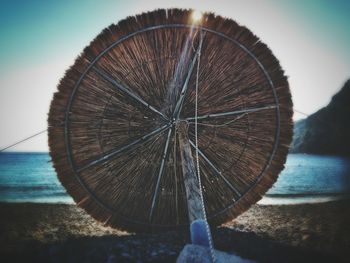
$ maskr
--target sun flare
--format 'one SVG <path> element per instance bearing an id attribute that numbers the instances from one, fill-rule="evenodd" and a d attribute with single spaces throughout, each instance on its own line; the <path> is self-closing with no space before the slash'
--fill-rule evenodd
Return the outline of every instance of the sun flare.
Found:
<path id="1" fill-rule="evenodd" d="M 192 21 L 195 23 L 201 22 L 200 21 L 202 18 L 202 12 L 198 11 L 199 10 L 194 10 L 192 13 Z"/>

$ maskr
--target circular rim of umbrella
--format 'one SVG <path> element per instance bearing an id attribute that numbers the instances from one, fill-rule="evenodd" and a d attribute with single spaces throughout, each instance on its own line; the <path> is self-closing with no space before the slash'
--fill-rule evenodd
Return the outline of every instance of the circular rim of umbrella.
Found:
<path id="1" fill-rule="evenodd" d="M 251 57 L 263 73 L 273 93 L 275 105 L 268 105 L 269 109 L 274 109 L 276 117 L 275 138 L 273 146 L 265 166 L 252 185 L 236 200 L 221 210 L 208 216 L 209 223 L 220 224 L 236 216 L 247 209 L 258 200 L 272 185 L 277 178 L 278 174 L 283 168 L 288 148 L 292 135 L 292 105 L 288 83 L 280 67 L 276 72 L 269 72 L 269 65 L 264 65 L 260 60 L 254 49 L 231 35 L 210 24 L 201 26 L 171 21 L 169 23 L 157 24 L 156 22 L 125 34 L 111 42 L 106 40 L 107 31 L 103 31 L 89 46 L 97 48 L 94 55 L 88 54 L 88 49 L 78 58 L 72 68 L 68 70 L 65 77 L 60 84 L 57 96 L 62 93 L 62 88 L 65 84 L 65 80 L 73 70 L 81 65 L 83 60 L 87 60 L 84 70 L 78 69 L 83 72 L 75 82 L 65 94 L 70 96 L 63 98 L 66 103 L 63 121 L 57 128 L 57 121 L 53 116 L 57 114 L 55 107 L 55 97 L 51 105 L 49 117 L 49 135 L 50 151 L 59 179 L 76 202 L 95 218 L 111 226 L 138 231 L 170 228 L 188 225 L 186 224 L 170 225 L 149 223 L 129 218 L 119 214 L 115 215 L 119 211 L 115 211 L 99 200 L 80 177 L 79 174 L 85 167 L 76 167 L 71 146 L 70 133 L 70 116 L 76 93 L 87 74 L 92 70 L 99 71 L 93 66 L 111 50 L 121 43 L 139 34 L 146 33 L 151 31 L 169 28 L 178 29 L 191 28 L 200 29 L 209 34 L 215 35 L 229 41 Z M 170 10 L 158 10 L 153 12 L 141 14 L 140 16 L 151 16 L 160 12 L 166 12 L 170 18 L 172 13 L 180 14 L 187 19 L 191 11 L 172 9 Z M 281 92 L 290 99 L 285 100 L 284 105 L 280 106 L 279 95 L 274 83 L 276 79 L 282 79 L 283 85 L 279 84 Z M 65 147 L 58 147 L 52 138 L 57 136 L 58 131 L 64 134 Z M 62 158 L 58 160 L 58 153 L 65 148 L 64 169 L 61 164 Z M 169 128 L 169 124 L 164 124 L 156 130 L 163 132 Z M 211 14 L 205 14 L 205 18 L 220 19 L 224 18 L 215 17 Z M 134 18 L 128 18 L 117 25 L 124 25 Z M 271 56 L 278 63 L 266 46 L 264 52 Z M 236 23 L 231 19 L 223 19 L 230 24 Z M 281 111 L 283 115 L 283 128 L 281 131 Z M 278 164 L 275 159 L 277 152 L 280 159 Z M 267 181 L 260 185 L 261 180 L 267 177 Z M 71 181 L 71 175 L 77 181 Z M 283 142 L 279 141 L 282 133 Z M 239 26 L 238 28 L 246 30 L 246 28 Z M 84 196 L 84 190 L 89 196 Z M 83 191 L 77 190 L 80 186 Z M 118 218 L 116 220 L 110 219 L 114 217 Z M 151 229 L 145 229 L 148 225 Z M 105 41 L 104 46 L 100 43 Z M 99 43 L 99 46 L 94 44 Z"/>

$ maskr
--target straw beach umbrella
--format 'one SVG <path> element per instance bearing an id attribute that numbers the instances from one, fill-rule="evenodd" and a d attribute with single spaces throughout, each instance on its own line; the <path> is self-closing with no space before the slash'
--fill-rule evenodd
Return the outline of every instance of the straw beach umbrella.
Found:
<path id="1" fill-rule="evenodd" d="M 132 231 L 152 231 L 176 228 L 189 225 L 188 208 L 183 172 L 183 158 L 180 145 L 179 122 L 186 124 L 186 137 L 194 153 L 196 149 L 195 122 L 197 126 L 199 165 L 204 202 L 209 224 L 218 225 L 234 218 L 256 203 L 272 185 L 283 168 L 292 136 L 292 103 L 287 79 L 277 60 L 266 45 L 246 28 L 239 25 L 234 21 L 209 13 L 204 13 L 200 24 L 191 21 L 191 10 L 169 9 L 150 12 L 127 18 L 103 30 L 84 50 L 62 79 L 52 101 L 48 118 L 50 153 L 60 181 L 78 205 L 84 209 L 94 218 L 110 226 Z M 196 98 L 198 102 L 197 112 L 195 108 Z"/>

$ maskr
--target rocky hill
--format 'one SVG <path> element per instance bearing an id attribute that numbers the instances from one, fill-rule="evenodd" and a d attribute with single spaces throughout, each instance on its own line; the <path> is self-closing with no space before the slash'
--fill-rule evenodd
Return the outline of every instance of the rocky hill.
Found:
<path id="1" fill-rule="evenodd" d="M 334 155 L 345 155 L 350 156 L 350 78 L 338 93 L 333 96 L 331 102 L 325 107 L 319 110 L 305 119 L 296 122 L 294 128 L 294 137 L 291 145 L 290 152 L 293 153 L 327 154 Z"/>

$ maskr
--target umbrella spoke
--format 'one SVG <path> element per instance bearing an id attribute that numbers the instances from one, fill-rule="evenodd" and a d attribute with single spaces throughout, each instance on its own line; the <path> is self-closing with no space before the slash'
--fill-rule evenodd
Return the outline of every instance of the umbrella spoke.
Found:
<path id="1" fill-rule="evenodd" d="M 165 130 L 170 127 L 170 124 L 167 124 L 163 126 L 158 128 L 138 139 L 111 152 L 77 169 L 78 174 L 79 173 L 95 165 L 102 163 L 111 159 L 117 155 L 124 152 L 128 150 L 132 147 L 135 146 L 137 147 L 146 142 L 150 140 Z"/>
<path id="2" fill-rule="evenodd" d="M 153 216 L 153 213 L 159 190 L 160 182 L 162 175 L 163 175 L 165 162 L 167 158 L 168 154 L 169 144 L 171 137 L 172 132 L 172 128 L 170 128 L 168 134 L 167 139 L 162 157 L 162 159 L 158 175 L 156 186 L 153 196 L 151 209 L 149 217 L 149 221 L 151 221 Z"/>
<path id="3" fill-rule="evenodd" d="M 163 119 L 168 120 L 168 119 L 164 114 L 148 103 L 141 98 L 130 90 L 130 88 L 126 87 L 120 83 L 107 73 L 101 69 L 98 68 L 94 65 L 92 68 L 93 70 L 106 80 L 112 84 L 119 90 L 120 90 L 134 99 L 143 105 L 148 108 L 152 111 L 161 116 Z"/>
<path id="4" fill-rule="evenodd" d="M 217 117 L 221 117 L 234 115 L 250 113 L 265 110 L 277 108 L 277 106 L 275 105 L 271 105 L 269 106 L 254 108 L 252 108 L 240 110 L 233 111 L 220 113 L 215 113 L 202 115 L 197 117 L 197 119 L 209 119 Z M 185 119 L 188 121 L 189 120 L 193 120 L 196 118 L 194 117 L 190 117 Z"/>
<path id="5" fill-rule="evenodd" d="M 220 176 L 230 189 L 239 196 L 241 196 L 241 193 L 228 181 L 222 173 L 222 172 L 218 170 L 215 166 L 202 151 L 198 148 L 198 152 L 202 157 L 209 165 L 215 172 L 216 174 Z M 197 149 L 196 145 L 190 140 L 189 141 L 191 145 L 194 149 Z"/>
<path id="6" fill-rule="evenodd" d="M 180 94 L 180 96 L 176 104 L 173 115 L 173 118 L 178 118 L 179 114 L 180 115 L 183 103 L 184 98 L 187 90 L 189 81 L 192 74 L 193 69 L 198 57 L 198 52 L 196 52 L 194 57 L 190 65 L 189 70 L 188 72 Z"/>

